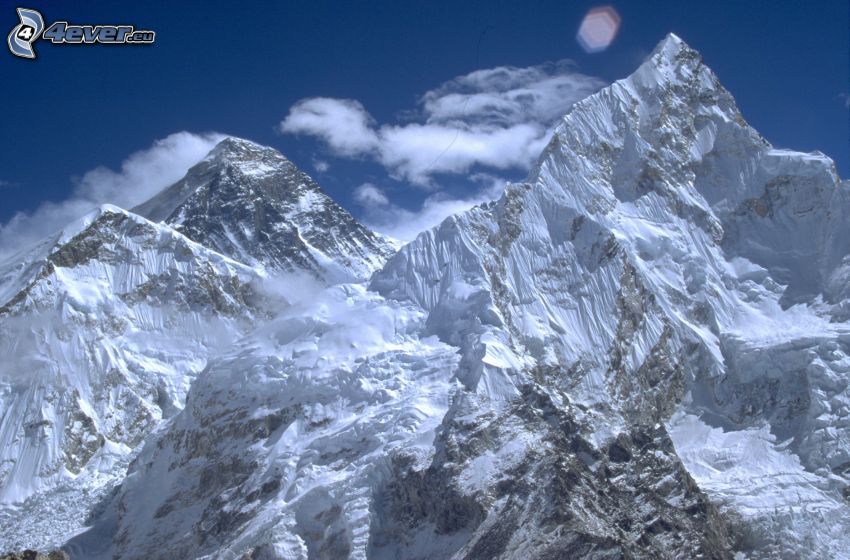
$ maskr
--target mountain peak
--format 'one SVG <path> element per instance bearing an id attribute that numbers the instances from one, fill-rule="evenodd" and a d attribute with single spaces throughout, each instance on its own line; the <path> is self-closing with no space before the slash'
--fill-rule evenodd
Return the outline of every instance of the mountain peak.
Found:
<path id="1" fill-rule="evenodd" d="M 461 363 L 456 379 L 477 396 L 457 408 L 464 428 L 444 422 L 440 436 L 453 443 L 474 432 L 468 426 L 492 425 L 493 400 L 523 402 L 528 385 L 554 397 L 562 386 L 567 410 L 577 402 L 588 411 L 588 425 L 598 425 L 591 441 L 614 441 L 619 426 L 662 426 L 663 448 L 681 450 L 675 472 L 688 470 L 713 503 L 721 503 L 737 527 L 743 526 L 755 556 L 831 557 L 848 548 L 847 468 L 850 451 L 850 423 L 838 423 L 833 411 L 850 403 L 846 367 L 831 365 L 850 358 L 847 341 L 850 265 L 850 192 L 842 188 L 827 157 L 774 149 L 745 122 L 732 97 L 696 52 L 671 33 L 637 71 L 573 105 L 528 181 L 508 186 L 501 199 L 457 215 L 403 247 L 372 279 L 371 288 L 387 297 L 413 301 L 428 312 L 427 333 L 460 347 Z M 699 536 L 712 520 L 698 522 L 692 531 L 702 555 L 729 559 L 723 534 Z M 793 471 L 794 482 L 774 493 L 766 479 Z M 646 552 L 634 556 L 697 556 L 696 552 Z M 792 518 L 784 513 L 804 500 L 814 503 Z M 607 476 L 594 485 L 594 500 L 615 477 Z M 533 520 L 516 520 L 525 543 Z M 836 349 L 836 358 L 822 359 L 817 348 Z M 477 481 L 482 479 L 479 463 L 471 460 Z M 694 421 L 671 422 L 674 412 Z M 479 456 L 503 456 L 505 447 Z M 707 541 L 719 547 L 713 552 L 702 548 Z M 829 521 L 819 511 L 835 511 Z M 453 454 L 451 469 L 461 470 Z M 501 557 L 522 557 L 516 550 Z"/>
<path id="2" fill-rule="evenodd" d="M 235 166 L 244 172 L 252 175 L 272 173 L 277 170 L 295 168 L 294 164 L 276 149 L 247 140 L 235 137 L 227 137 L 218 143 L 208 154 L 202 162 L 217 167 L 224 165 Z"/>
<path id="3" fill-rule="evenodd" d="M 237 149 L 246 148 L 251 148 L 260 150 L 265 149 L 269 149 L 268 147 L 264 146 L 250 140 L 234 136 L 227 136 L 214 147 L 212 151 L 213 153 L 219 150 Z"/>
<path id="4" fill-rule="evenodd" d="M 365 228 L 324 193 L 317 183 L 275 149 L 233 136 L 218 143 L 205 159 L 190 169 L 184 178 L 133 210 L 153 221 L 163 221 L 189 237 L 243 263 L 278 270 L 305 270 L 324 278 L 349 280 L 365 278 L 394 251 L 384 239 Z"/>
<path id="5" fill-rule="evenodd" d="M 236 137 L 227 137 L 222 140 L 210 151 L 205 160 L 231 159 L 235 157 L 241 159 L 251 159 L 266 158 L 270 157 L 284 161 L 289 161 L 277 150 L 268 146 L 264 146 L 248 140 Z"/>
<path id="6" fill-rule="evenodd" d="M 708 78 L 706 83 L 719 84 L 711 70 L 702 63 L 702 56 L 679 37 L 673 33 L 669 33 L 663 40 L 658 43 L 648 58 L 638 69 L 634 75 L 647 77 L 652 76 L 651 81 L 664 85 L 673 82 L 687 81 L 696 74 L 701 74 Z"/>
<path id="7" fill-rule="evenodd" d="M 658 55 L 671 60 L 680 52 L 686 50 L 693 50 L 678 36 L 674 33 L 671 32 L 663 39 L 658 43 L 650 56 L 654 57 Z"/>

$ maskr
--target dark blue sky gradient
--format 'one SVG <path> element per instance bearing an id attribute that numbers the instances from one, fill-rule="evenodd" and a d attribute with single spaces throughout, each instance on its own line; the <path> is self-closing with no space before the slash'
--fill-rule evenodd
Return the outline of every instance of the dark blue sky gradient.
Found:
<path id="1" fill-rule="evenodd" d="M 623 18 L 620 34 L 608 52 L 586 55 L 575 42 L 575 32 L 584 13 L 599 2 L 560 1 L 282 2 L 204 2 L 144 1 L 132 2 L 20 0 L 24 3 L 0 2 L 0 28 L 3 38 L 17 22 L 16 5 L 40 9 L 48 23 L 62 18 L 78 24 L 127 23 L 156 31 L 156 43 L 150 47 L 60 46 L 38 41 L 36 62 L 14 58 L 3 45 L 0 60 L 2 124 L 0 179 L 14 185 L 0 189 L 0 222 L 49 200 L 61 200 L 73 189 L 73 177 L 101 164 L 117 170 L 125 157 L 176 131 L 220 131 L 275 146 L 311 174 L 314 155 L 331 160 L 331 171 L 317 177 L 333 197 L 354 211 L 350 191 L 367 179 L 389 186 L 402 205 L 416 206 L 425 192 L 389 181 L 383 168 L 368 162 L 336 160 L 322 155 L 322 147 L 311 139 L 280 135 L 274 129 L 295 101 L 310 96 L 352 98 L 361 101 L 378 122 L 395 122 L 401 112 L 415 108 L 417 96 L 453 77 L 481 68 L 503 65 L 527 66 L 566 58 L 576 61 L 579 71 L 611 81 L 629 75 L 667 32 L 673 31 L 701 53 L 735 97 L 747 120 L 776 146 L 809 151 L 817 148 L 836 160 L 842 177 L 850 177 L 848 87 L 848 1 L 683 1 L 612 2 Z M 465 188 L 462 178 L 445 181 L 455 189 Z"/>

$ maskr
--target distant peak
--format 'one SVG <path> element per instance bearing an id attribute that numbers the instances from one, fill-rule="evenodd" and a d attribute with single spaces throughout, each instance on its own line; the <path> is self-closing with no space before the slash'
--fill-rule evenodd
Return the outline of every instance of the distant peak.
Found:
<path id="1" fill-rule="evenodd" d="M 219 142 L 208 154 L 206 160 L 210 161 L 213 160 L 225 159 L 232 160 L 260 160 L 269 158 L 284 161 L 288 161 L 281 153 L 273 148 L 261 145 L 252 141 L 236 137 L 227 137 Z"/>
<path id="2" fill-rule="evenodd" d="M 77 219 L 72 221 L 62 229 L 63 235 L 69 238 L 84 230 L 103 216 L 107 214 L 119 214 L 130 215 L 130 213 L 120 207 L 110 204 L 102 204 L 93 209 L 83 216 Z"/>
<path id="3" fill-rule="evenodd" d="M 249 140 L 237 137 L 229 136 L 220 141 L 214 148 L 213 151 L 221 151 L 245 149 L 261 149 L 265 147 L 261 145 Z"/>
<path id="4" fill-rule="evenodd" d="M 109 213 L 124 214 L 128 214 L 128 212 L 122 208 L 112 204 L 102 204 L 95 210 L 90 214 L 96 218 L 104 214 Z"/>

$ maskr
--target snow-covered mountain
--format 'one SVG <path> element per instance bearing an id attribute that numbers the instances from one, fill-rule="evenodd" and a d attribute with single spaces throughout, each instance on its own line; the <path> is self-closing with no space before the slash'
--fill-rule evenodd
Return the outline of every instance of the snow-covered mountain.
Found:
<path id="1" fill-rule="evenodd" d="M 526 386 L 545 393 L 557 410 L 575 410 L 576 432 L 591 444 L 589 454 L 561 452 L 593 472 L 609 468 L 615 452 L 637 462 L 672 438 L 672 464 L 684 467 L 726 520 L 728 537 L 706 554 L 717 557 L 729 546 L 762 557 L 839 557 L 848 550 L 847 473 L 850 352 L 847 269 L 850 258 L 850 184 L 840 182 L 832 162 L 823 155 L 775 150 L 743 120 L 732 99 L 696 52 L 671 35 L 633 75 L 574 105 L 525 184 L 510 185 L 501 200 L 449 219 L 401 250 L 373 280 L 372 286 L 387 297 L 415 302 L 428 312 L 428 331 L 462 350 L 458 377 L 475 397 L 463 415 L 479 425 L 523 396 Z M 611 554 L 664 555 L 644 547 L 681 533 L 680 519 L 648 506 L 624 528 L 600 523 L 597 511 L 576 505 L 570 508 L 571 523 L 609 540 Z M 596 490 L 658 488 L 649 492 L 669 504 L 682 503 L 669 479 L 648 477 L 635 468 L 632 477 L 606 476 Z M 508 556 L 534 552 L 527 537 L 534 519 L 504 539 Z M 501 504 L 493 504 L 481 525 L 517 515 Z M 471 455 L 470 462 L 501 451 L 516 434 Z M 529 446 L 524 457 L 529 465 L 539 450 Z M 486 504 L 487 492 L 473 495 Z"/>
<path id="2" fill-rule="evenodd" d="M 217 145 L 204 160 L 189 170 L 185 177 L 133 211 L 152 220 L 170 225 L 191 239 L 246 264 L 280 271 L 307 270 L 330 281 L 363 281 L 396 250 L 393 242 L 363 227 L 323 192 L 319 185 L 276 150 L 236 138 L 227 138 Z"/>
<path id="3" fill-rule="evenodd" d="M 227 140 L 177 184 L 137 210 L 160 224 L 109 211 L 192 247 L 239 278 L 301 266 L 321 279 L 358 279 L 346 285 L 301 277 L 285 281 L 286 301 L 264 319 L 239 288 L 223 292 L 239 312 L 213 315 L 219 323 L 250 315 L 255 325 L 225 350 L 209 356 L 189 387 L 185 407 L 148 435 L 118 488 L 90 511 L 90 528 L 64 545 L 73 558 L 373 559 L 624 558 L 850 558 L 850 219 L 850 188 L 826 156 L 775 149 L 745 122 L 733 99 L 695 51 L 670 34 L 634 74 L 573 105 L 525 182 L 509 185 L 501 198 L 448 219 L 389 257 L 381 238 L 367 232 L 353 235 L 364 256 L 350 276 L 322 264 L 352 252 L 342 247 L 333 205 L 277 153 L 243 141 Z M 61 249 L 43 248 L 0 269 L 0 295 L 13 301 L 46 259 Z M 41 521 L 25 509 L 10 534 L 18 536 Z M 121 265 L 136 258 L 137 248 L 133 250 L 99 259 Z M 108 309 L 94 309 L 91 321 L 105 321 Z M 179 298 L 188 288 L 178 284 L 168 298 Z M 217 253 L 188 241 L 167 224 Z M 269 214 L 284 226 L 266 225 Z"/>
<path id="4" fill-rule="evenodd" d="M 243 140 L 226 138 L 180 182 L 140 208 L 158 221 L 170 203 L 179 217 L 158 223 L 107 204 L 0 266 L 0 349 L 5 357 L 0 364 L 0 550 L 53 544 L 82 525 L 89 510 L 122 477 L 139 444 L 161 423 L 183 407 L 190 381 L 206 366 L 209 356 L 227 348 L 289 297 L 287 282 L 305 280 L 297 275 L 278 277 L 284 271 L 320 277 L 319 282 L 364 278 L 393 251 L 388 241 L 365 229 L 276 151 Z M 250 232 L 240 211 L 250 207 L 258 228 Z M 218 253 L 216 248 L 246 260 L 251 266 Z M 197 227 L 212 223 L 207 236 L 197 234 Z M 239 230 L 241 234 L 220 239 L 218 232 Z M 208 246 L 192 241 L 178 229 L 202 239 Z"/>

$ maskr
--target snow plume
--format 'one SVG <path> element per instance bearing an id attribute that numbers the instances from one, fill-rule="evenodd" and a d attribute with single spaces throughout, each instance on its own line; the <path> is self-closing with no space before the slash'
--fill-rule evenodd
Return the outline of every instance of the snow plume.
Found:
<path id="1" fill-rule="evenodd" d="M 293 348 L 298 355 L 300 365 L 312 367 L 318 359 L 330 363 L 351 361 L 356 357 L 390 348 L 396 334 L 414 332 L 424 318 L 421 310 L 400 306 L 366 290 L 362 284 L 339 284 L 329 286 L 306 274 L 288 273 L 257 280 L 255 285 L 266 309 L 275 317 L 258 329 L 243 342 L 249 346 L 264 348 L 279 354 L 282 348 Z"/>
<path id="2" fill-rule="evenodd" d="M 314 276 L 306 272 L 297 272 L 291 272 L 265 275 L 257 277 L 252 283 L 252 291 L 261 300 L 258 306 L 267 311 L 270 316 L 274 316 L 299 303 L 315 297 L 326 285 Z"/>
<path id="3" fill-rule="evenodd" d="M 108 203 L 127 208 L 132 207 L 148 199 L 165 187 L 179 180 L 190 167 L 202 159 L 224 136 L 216 133 L 198 134 L 179 132 L 155 141 L 151 147 L 132 154 L 123 161 L 119 171 L 100 166 L 85 173 L 78 181 L 72 194 L 63 201 L 44 203 L 31 213 L 18 213 L 5 224 L 0 224 L 0 260 L 31 245 L 66 224 L 84 215 L 99 205 Z"/>
<path id="4" fill-rule="evenodd" d="M 433 187 L 432 176 L 439 173 L 465 173 L 477 165 L 499 170 L 528 168 L 544 147 L 558 118 L 575 103 L 605 85 L 600 79 L 577 72 L 570 60 L 522 68 L 504 66 L 476 71 L 449 81 L 426 93 L 420 98 L 413 122 L 378 124 L 358 100 L 319 97 L 303 99 L 294 105 L 278 128 L 283 133 L 312 135 L 323 141 L 335 156 L 350 158 L 371 158 L 383 165 L 393 177 L 426 187 Z"/>

